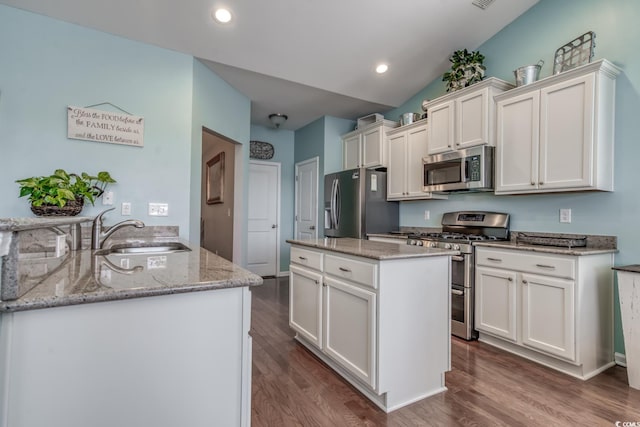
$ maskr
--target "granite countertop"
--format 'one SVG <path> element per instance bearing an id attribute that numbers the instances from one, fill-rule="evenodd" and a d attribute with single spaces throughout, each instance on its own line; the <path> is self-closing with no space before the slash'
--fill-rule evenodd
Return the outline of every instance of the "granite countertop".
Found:
<path id="1" fill-rule="evenodd" d="M 373 237 L 390 238 L 406 240 L 409 237 L 407 236 L 411 233 L 406 232 L 408 233 L 375 233 L 367 234 L 367 237 Z"/>
<path id="2" fill-rule="evenodd" d="M 262 285 L 262 278 L 206 250 L 175 238 L 171 241 L 178 241 L 190 247 L 192 251 L 170 253 L 111 255 L 100 256 L 88 249 L 70 252 L 58 258 L 45 254 L 39 257 L 35 253 L 18 260 L 18 280 L 21 296 L 15 300 L 0 301 L 0 312 L 18 311 L 161 295 L 247 286 Z"/>
<path id="3" fill-rule="evenodd" d="M 618 271 L 634 273 L 640 273 L 640 265 L 636 264 L 634 265 L 630 265 L 614 267 L 611 269 Z"/>
<path id="4" fill-rule="evenodd" d="M 519 243 L 516 241 L 484 241 L 480 242 L 474 242 L 473 245 L 476 246 L 491 247 L 505 249 L 511 249 L 543 253 L 578 256 L 582 256 L 609 253 L 615 253 L 619 251 L 615 248 L 601 247 L 570 247 L 572 248 L 527 244 Z"/>
<path id="5" fill-rule="evenodd" d="M 9 218 L 0 218 L 0 231 L 20 231 L 50 227 L 73 224 L 75 224 L 93 221 L 94 217 L 71 216 L 73 217 L 31 217 Z"/>
<path id="6" fill-rule="evenodd" d="M 406 245 L 399 245 L 395 243 L 373 241 L 350 238 L 324 238 L 320 239 L 301 240 L 289 239 L 286 242 L 296 245 L 304 246 L 336 252 L 356 256 L 379 260 L 386 260 L 440 256 L 459 255 L 458 251 L 421 247 Z"/>

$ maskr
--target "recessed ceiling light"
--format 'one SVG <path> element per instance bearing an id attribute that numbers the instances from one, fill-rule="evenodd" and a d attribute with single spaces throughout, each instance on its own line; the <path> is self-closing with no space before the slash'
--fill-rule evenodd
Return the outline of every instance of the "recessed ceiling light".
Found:
<path id="1" fill-rule="evenodd" d="M 388 68 L 387 64 L 379 64 L 376 68 L 376 72 L 380 74 L 385 73 L 388 69 Z"/>
<path id="2" fill-rule="evenodd" d="M 215 10 L 213 16 L 215 20 L 221 23 L 228 23 L 232 18 L 231 12 L 227 9 L 223 8 L 218 8 L 220 9 Z"/>

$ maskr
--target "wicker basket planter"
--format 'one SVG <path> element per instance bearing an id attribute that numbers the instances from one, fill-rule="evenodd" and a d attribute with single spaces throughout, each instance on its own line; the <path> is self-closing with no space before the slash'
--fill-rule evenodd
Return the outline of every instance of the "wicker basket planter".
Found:
<path id="1" fill-rule="evenodd" d="M 79 214 L 82 210 L 84 205 L 84 198 L 79 197 L 74 200 L 67 202 L 67 204 L 63 207 L 55 205 L 48 205 L 44 204 L 40 206 L 35 206 L 31 205 L 31 211 L 37 216 L 75 216 Z"/>

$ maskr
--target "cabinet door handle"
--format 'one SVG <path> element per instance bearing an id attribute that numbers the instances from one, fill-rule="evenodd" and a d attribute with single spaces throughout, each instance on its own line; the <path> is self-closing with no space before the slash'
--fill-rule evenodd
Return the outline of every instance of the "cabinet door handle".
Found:
<path id="1" fill-rule="evenodd" d="M 320 281 L 316 279 L 315 282 L 316 284 L 320 284 Z"/>
<path id="2" fill-rule="evenodd" d="M 536 185 L 535 182 L 531 182 L 531 185 L 534 186 Z"/>
<path id="3" fill-rule="evenodd" d="M 488 257 L 487 260 L 495 262 L 502 262 L 502 260 L 497 258 Z"/>
<path id="4" fill-rule="evenodd" d="M 536 264 L 536 266 L 540 268 L 555 269 L 556 267 L 552 265 Z"/>
<path id="5" fill-rule="evenodd" d="M 508 277 L 507 281 L 508 280 L 510 282 L 514 281 L 513 280 L 513 278 L 512 277 Z"/>
<path id="6" fill-rule="evenodd" d="M 305 257 L 301 256 L 297 257 L 301 260 L 305 261 L 308 259 Z"/>
<path id="7" fill-rule="evenodd" d="M 528 284 L 528 281 L 523 279 L 522 282 L 524 284 Z"/>
<path id="8" fill-rule="evenodd" d="M 351 272 L 351 270 L 347 268 L 341 267 L 339 267 L 339 270 L 345 272 Z"/>
<path id="9" fill-rule="evenodd" d="M 543 185 L 545 183 L 541 181 L 540 180 L 539 185 Z"/>
<path id="10" fill-rule="evenodd" d="M 315 230 L 316 229 L 315 225 L 312 225 L 308 228 L 311 230 Z"/>

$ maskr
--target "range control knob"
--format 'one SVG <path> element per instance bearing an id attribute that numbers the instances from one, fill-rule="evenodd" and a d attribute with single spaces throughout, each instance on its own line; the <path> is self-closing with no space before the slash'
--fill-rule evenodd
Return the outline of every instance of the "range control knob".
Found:
<path id="1" fill-rule="evenodd" d="M 444 246 L 445 249 L 451 249 L 451 245 L 450 243 L 446 243 Z"/>
<path id="2" fill-rule="evenodd" d="M 431 242 L 429 246 L 433 248 L 437 247 L 437 243 L 435 242 Z"/>
<path id="3" fill-rule="evenodd" d="M 456 244 L 454 244 L 452 248 L 454 250 L 460 250 L 460 245 Z"/>
<path id="4" fill-rule="evenodd" d="M 422 241 L 418 241 L 417 244 L 419 246 L 423 246 L 424 244 L 424 242 Z"/>
<path id="5" fill-rule="evenodd" d="M 410 240 L 409 243 L 411 245 L 416 245 L 416 241 L 414 240 Z"/>

